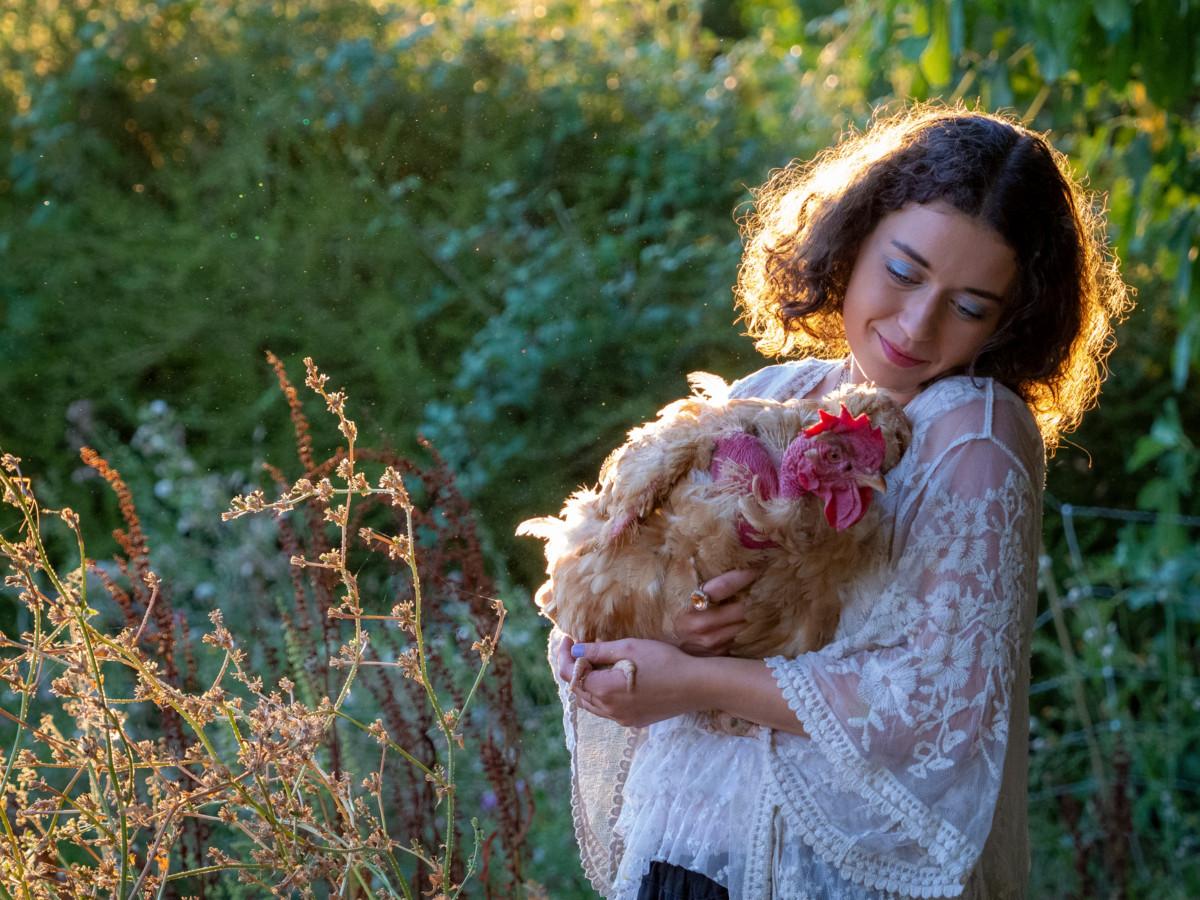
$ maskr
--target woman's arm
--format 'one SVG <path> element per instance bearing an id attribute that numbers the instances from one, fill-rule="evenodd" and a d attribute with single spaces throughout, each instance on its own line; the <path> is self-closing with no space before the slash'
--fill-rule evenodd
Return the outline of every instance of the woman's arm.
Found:
<path id="1" fill-rule="evenodd" d="M 582 658 L 595 665 L 610 665 L 622 659 L 634 662 L 635 674 L 632 687 L 623 672 L 612 670 L 591 671 L 580 682 L 576 694 L 581 708 L 625 726 L 641 726 L 689 712 L 717 709 L 754 722 L 798 734 L 804 733 L 763 661 L 723 656 L 745 623 L 743 601 L 729 599 L 756 579 L 758 570 L 733 570 L 710 579 L 702 587 L 718 605 L 703 611 L 688 609 L 673 621 L 678 644 L 636 639 L 578 644 L 566 635 L 558 647 L 557 674 L 565 683 L 571 680 L 577 660 Z"/>
<path id="2" fill-rule="evenodd" d="M 581 708 L 625 726 L 643 726 L 681 714 L 715 709 L 772 728 L 800 735 L 805 734 L 764 661 L 720 656 L 699 657 L 688 654 L 669 644 L 650 640 L 630 639 L 573 646 L 592 664 L 609 665 L 623 659 L 634 662 L 636 673 L 632 690 L 622 672 L 614 670 L 591 671 L 581 682 L 576 693 Z M 569 639 L 563 642 L 562 656 L 572 653 Z M 560 659 L 560 675 L 565 661 Z"/>

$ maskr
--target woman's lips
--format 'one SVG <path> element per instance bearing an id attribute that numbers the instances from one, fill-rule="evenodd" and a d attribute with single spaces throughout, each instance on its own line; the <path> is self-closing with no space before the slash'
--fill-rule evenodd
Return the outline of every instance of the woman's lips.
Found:
<path id="1" fill-rule="evenodd" d="M 927 361 L 906 355 L 885 339 L 882 335 L 878 335 L 883 352 L 889 361 L 898 366 L 906 368 L 914 367 L 924 363 Z"/>

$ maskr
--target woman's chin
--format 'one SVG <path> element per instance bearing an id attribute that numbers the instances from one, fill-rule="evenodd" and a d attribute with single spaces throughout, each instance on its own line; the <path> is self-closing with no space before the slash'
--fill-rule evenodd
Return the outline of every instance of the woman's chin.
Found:
<path id="1" fill-rule="evenodd" d="M 895 400 L 900 403 L 906 403 L 920 391 L 924 382 L 918 374 L 909 369 L 902 369 L 888 364 L 884 361 L 868 361 L 865 365 L 856 357 L 855 362 L 863 381 L 871 384 L 885 391 Z"/>

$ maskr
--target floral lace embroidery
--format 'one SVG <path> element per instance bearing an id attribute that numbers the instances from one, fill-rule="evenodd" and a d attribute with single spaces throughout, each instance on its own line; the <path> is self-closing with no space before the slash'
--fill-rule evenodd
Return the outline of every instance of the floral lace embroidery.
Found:
<path id="1" fill-rule="evenodd" d="M 768 661 L 789 702 L 844 789 L 860 796 L 879 814 L 881 825 L 893 827 L 926 852 L 913 862 L 858 850 L 852 840 L 836 840 L 837 827 L 822 813 L 811 779 L 784 760 L 776 769 L 779 786 L 788 797 L 795 825 L 817 853 L 837 864 L 842 875 L 853 882 L 921 897 L 959 894 L 987 836 L 990 819 L 971 814 L 995 799 L 1007 746 L 1013 680 L 1022 646 L 1022 601 L 1031 596 L 1037 494 L 1025 473 L 1010 468 L 1002 485 L 965 497 L 946 490 L 930 490 L 907 539 L 896 575 L 853 638 L 793 661 L 775 659 Z M 891 631 L 895 622 L 906 622 L 899 643 Z"/>

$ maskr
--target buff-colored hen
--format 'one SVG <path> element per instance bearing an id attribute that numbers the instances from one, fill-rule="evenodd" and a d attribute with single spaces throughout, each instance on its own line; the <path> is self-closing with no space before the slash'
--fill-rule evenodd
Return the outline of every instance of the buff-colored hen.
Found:
<path id="1" fill-rule="evenodd" d="M 713 576 L 732 569 L 758 567 L 762 573 L 744 592 L 747 623 L 730 652 L 741 657 L 791 656 L 821 646 L 831 640 L 841 612 L 836 587 L 859 563 L 864 543 L 875 538 L 875 516 L 870 512 L 872 491 L 884 489 L 883 475 L 897 463 L 908 442 L 911 430 L 900 406 L 879 389 L 850 385 L 823 401 L 799 400 L 729 399 L 727 385 L 716 376 L 698 372 L 688 377 L 696 393 L 661 409 L 656 420 L 631 431 L 628 440 L 605 460 L 597 487 L 576 491 L 558 516 L 523 521 L 516 533 L 544 538 L 549 579 L 535 597 L 543 612 L 576 641 L 593 641 L 635 637 L 673 639 L 672 621 L 687 606 L 692 590 Z"/>

